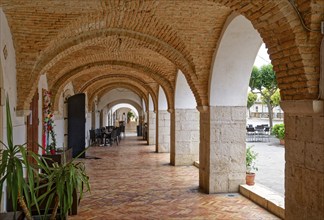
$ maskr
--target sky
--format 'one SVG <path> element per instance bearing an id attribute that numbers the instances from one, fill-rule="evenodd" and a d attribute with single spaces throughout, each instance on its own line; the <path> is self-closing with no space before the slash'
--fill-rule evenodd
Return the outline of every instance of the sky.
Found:
<path id="1" fill-rule="evenodd" d="M 260 48 L 254 63 L 255 66 L 260 67 L 263 65 L 266 65 L 271 63 L 269 56 L 267 52 L 267 50 L 264 43 L 263 43 Z"/>

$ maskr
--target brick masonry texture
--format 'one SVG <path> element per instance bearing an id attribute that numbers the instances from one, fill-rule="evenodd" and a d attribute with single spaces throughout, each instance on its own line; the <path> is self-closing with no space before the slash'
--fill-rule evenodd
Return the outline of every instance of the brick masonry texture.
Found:
<path id="1" fill-rule="evenodd" d="M 35 82 L 41 74 L 47 73 L 50 85 L 55 91 L 63 84 L 71 82 L 81 89 L 86 78 L 93 77 L 94 72 L 101 71 L 96 62 L 106 62 L 107 66 L 102 64 L 101 69 L 112 68 L 117 65 L 132 68 L 133 76 L 147 83 L 155 81 L 167 88 L 166 94 L 171 104 L 177 69 L 182 69 L 194 94 L 198 105 L 208 105 L 208 81 L 213 57 L 218 44 L 225 21 L 232 12 L 236 12 L 245 16 L 259 32 L 269 50 L 272 63 L 276 72 L 283 100 L 313 99 L 317 97 L 319 76 L 319 48 L 321 37 L 320 32 L 307 32 L 302 26 L 297 15 L 288 0 L 269 0 L 246 1 L 236 0 L 170 1 L 166 0 L 154 1 L 124 1 L 120 0 L 100 1 L 62 1 L 2 0 L 0 4 L 7 17 L 13 37 L 16 52 L 18 93 L 18 104 L 17 109 L 27 109 L 37 86 Z M 323 1 L 297 0 L 296 5 L 301 12 L 307 26 L 317 31 L 320 27 L 320 21 L 324 19 L 323 13 L 324 9 Z M 127 77 L 126 73 L 118 72 L 119 75 Z"/>

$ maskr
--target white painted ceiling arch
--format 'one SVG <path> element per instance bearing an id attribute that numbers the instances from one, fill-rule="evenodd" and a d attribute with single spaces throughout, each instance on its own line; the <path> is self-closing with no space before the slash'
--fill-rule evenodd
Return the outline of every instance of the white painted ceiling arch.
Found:
<path id="1" fill-rule="evenodd" d="M 143 109 L 138 103 L 133 101 L 134 100 L 124 99 L 119 99 L 121 100 L 117 100 L 108 104 L 107 106 L 107 110 L 109 111 L 113 108 L 112 107 L 118 104 L 127 104 L 131 105 L 136 108 L 140 116 L 141 115 L 143 114 Z"/>
<path id="2" fill-rule="evenodd" d="M 137 118 L 139 115 L 138 111 L 137 110 L 134 106 L 127 103 L 120 103 L 122 104 L 118 104 L 112 107 L 111 109 L 113 113 L 117 110 L 123 108 L 127 108 L 131 109 L 135 114 Z"/>
<path id="3" fill-rule="evenodd" d="M 183 73 L 179 70 L 177 74 L 177 77 L 175 91 L 175 109 L 196 109 L 197 104 L 193 93 L 192 92 L 188 83 Z"/>
<path id="4" fill-rule="evenodd" d="M 262 43 L 262 40 L 259 34 L 253 27 L 250 21 L 241 15 L 238 16 L 234 14 L 227 19 L 221 38 L 221 40 L 214 58 L 214 62 L 209 87 L 209 100 L 210 106 L 246 106 L 248 87 L 252 68 L 259 49 Z"/>
<path id="5" fill-rule="evenodd" d="M 158 95 L 159 93 L 158 102 L 158 110 L 168 110 L 168 105 L 166 96 L 164 91 L 162 87 L 160 85 L 159 87 L 159 91 Z"/>
<path id="6" fill-rule="evenodd" d="M 142 106 L 142 102 L 141 99 L 137 94 L 132 91 L 128 89 L 120 88 L 116 88 L 103 95 L 100 99 L 99 103 L 98 104 L 98 109 L 102 109 L 108 104 L 113 102 L 117 100 L 124 99 L 126 98 L 135 102 L 141 106 Z"/>

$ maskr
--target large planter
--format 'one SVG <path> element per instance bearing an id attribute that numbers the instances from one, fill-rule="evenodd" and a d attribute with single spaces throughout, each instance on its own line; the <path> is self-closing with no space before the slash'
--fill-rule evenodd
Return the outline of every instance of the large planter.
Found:
<path id="1" fill-rule="evenodd" d="M 255 173 L 246 173 L 246 184 L 252 186 L 256 183 L 254 181 L 255 179 Z"/>
<path id="2" fill-rule="evenodd" d="M 61 152 L 57 152 L 54 154 L 47 154 L 43 155 L 44 158 L 48 158 L 51 160 L 47 160 L 48 165 L 52 165 L 54 162 L 58 162 L 56 163 L 60 164 L 64 163 L 64 157 L 66 161 L 65 161 L 66 163 L 71 161 L 72 159 L 72 148 L 71 148 Z"/>

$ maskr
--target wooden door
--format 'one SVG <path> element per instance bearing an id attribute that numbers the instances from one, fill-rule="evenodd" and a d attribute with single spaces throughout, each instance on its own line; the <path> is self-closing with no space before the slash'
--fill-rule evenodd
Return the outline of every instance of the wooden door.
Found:
<path id="1" fill-rule="evenodd" d="M 85 148 L 85 121 L 86 123 L 85 114 L 85 95 L 86 94 L 82 93 L 81 94 L 77 94 L 68 98 L 68 147 L 73 149 L 72 150 L 72 154 L 74 158 L 75 157 L 79 155 Z M 85 157 L 85 154 L 82 154 L 81 157 Z"/>
<path id="2" fill-rule="evenodd" d="M 37 92 L 36 92 L 30 104 L 30 108 L 31 112 L 27 117 L 27 148 L 28 150 L 33 152 L 38 153 L 38 127 L 39 123 L 38 112 L 38 101 L 39 97 Z"/>

